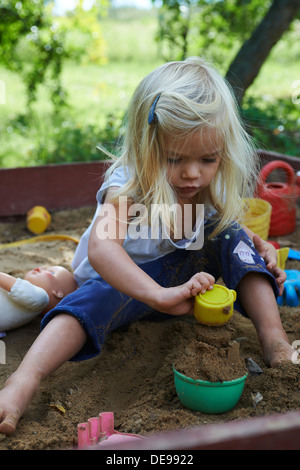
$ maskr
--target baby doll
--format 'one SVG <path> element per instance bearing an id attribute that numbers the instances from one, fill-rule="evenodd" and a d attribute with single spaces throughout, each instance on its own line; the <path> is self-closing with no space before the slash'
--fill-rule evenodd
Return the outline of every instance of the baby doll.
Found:
<path id="1" fill-rule="evenodd" d="M 53 266 L 48 268 L 40 267 L 34 269 L 27 272 L 24 279 L 14 277 L 4 273 L 0 273 L 0 332 L 4 332 L 24 325 L 40 314 L 44 315 L 46 313 L 59 303 L 62 298 L 77 289 L 77 285 L 71 272 L 65 268 L 60 266 Z"/>

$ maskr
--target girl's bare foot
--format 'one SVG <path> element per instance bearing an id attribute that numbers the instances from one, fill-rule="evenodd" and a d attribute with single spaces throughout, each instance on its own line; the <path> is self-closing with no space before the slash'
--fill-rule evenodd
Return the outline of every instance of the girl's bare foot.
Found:
<path id="1" fill-rule="evenodd" d="M 268 366 L 272 367 L 276 367 L 283 363 L 288 361 L 292 362 L 292 357 L 296 350 L 289 344 L 288 339 L 284 331 L 280 331 L 276 334 L 266 335 L 261 339 L 260 338 L 261 343 L 264 361 Z"/>
<path id="2" fill-rule="evenodd" d="M 284 362 L 291 361 L 295 350 L 289 343 L 287 335 L 283 328 L 279 311 L 272 287 L 267 278 L 263 275 L 253 272 L 246 275 L 240 282 L 238 286 L 238 294 L 241 302 L 245 309 L 257 332 L 262 351 L 263 357 L 266 364 L 271 367 L 275 367 Z"/>
<path id="3" fill-rule="evenodd" d="M 78 352 L 86 342 L 87 336 L 79 321 L 74 317 L 68 314 L 61 314 L 54 317 L 41 332 L 25 356 L 17 370 L 7 381 L 2 391 L 0 391 L 0 433 L 5 434 L 11 434 L 15 431 L 18 421 L 29 405 L 42 381 L 54 371 Z"/>
<path id="4" fill-rule="evenodd" d="M 17 423 L 25 411 L 36 392 L 39 385 L 39 380 L 27 376 L 23 378 L 13 374 L 7 381 L 4 387 L 0 392 L 0 434 L 11 435 L 16 429 Z"/>

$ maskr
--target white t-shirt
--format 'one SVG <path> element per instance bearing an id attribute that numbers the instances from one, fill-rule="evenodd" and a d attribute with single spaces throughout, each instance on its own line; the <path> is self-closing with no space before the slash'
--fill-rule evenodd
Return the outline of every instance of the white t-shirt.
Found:
<path id="1" fill-rule="evenodd" d="M 0 288 L 0 332 L 4 332 L 24 325 L 29 322 L 46 308 L 49 302 L 49 296 L 45 290 L 32 284 L 26 280 L 18 278 L 12 287 L 10 293 L 4 289 Z"/>
<path id="2" fill-rule="evenodd" d="M 151 231 L 151 227 L 142 227 L 139 233 L 133 225 L 128 229 L 127 235 L 122 246 L 136 264 L 140 265 L 146 262 L 155 260 L 177 249 L 200 249 L 203 244 L 204 210 L 203 205 L 199 205 L 199 212 L 197 209 L 197 218 L 194 230 L 191 228 L 192 237 L 189 239 L 183 238 L 177 242 L 172 241 L 168 235 L 167 231 L 163 229 L 159 230 L 159 234 L 154 237 Z M 75 253 L 72 264 L 75 280 L 79 286 L 88 280 L 98 276 L 91 266 L 88 259 L 88 242 L 91 230 L 94 223 L 103 204 L 104 197 L 108 188 L 113 186 L 118 187 L 122 187 L 129 179 L 127 171 L 121 166 L 103 183 L 96 196 L 97 204 L 97 208 L 92 222 L 81 238 Z"/>

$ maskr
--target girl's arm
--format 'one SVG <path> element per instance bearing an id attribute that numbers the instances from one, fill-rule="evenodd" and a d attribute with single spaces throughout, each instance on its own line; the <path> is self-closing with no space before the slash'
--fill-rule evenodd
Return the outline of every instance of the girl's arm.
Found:
<path id="1" fill-rule="evenodd" d="M 214 282 L 214 278 L 206 273 L 198 273 L 189 281 L 183 285 L 171 288 L 164 288 L 157 283 L 134 262 L 123 248 L 123 244 L 127 233 L 128 222 L 127 215 L 129 207 L 111 204 L 113 188 L 110 188 L 103 206 L 93 225 L 89 241 L 88 256 L 92 267 L 105 281 L 122 293 L 146 304 L 156 310 L 174 315 L 178 314 L 190 313 L 192 309 L 191 299 L 194 295 L 209 288 Z"/>
<path id="2" fill-rule="evenodd" d="M 126 237 L 128 224 L 127 215 L 128 209 L 126 204 L 120 205 L 111 204 L 112 195 L 115 188 L 109 188 L 105 201 L 93 225 L 89 240 L 88 251 L 88 257 L 92 267 L 101 277 L 113 287 L 127 295 L 145 303 L 154 305 L 160 286 L 154 281 L 136 265 L 124 249 L 123 244 Z"/>
<path id="3" fill-rule="evenodd" d="M 0 288 L 1 288 L 9 292 L 10 292 L 13 285 L 15 284 L 16 280 L 14 277 L 5 273 L 0 272 Z"/>

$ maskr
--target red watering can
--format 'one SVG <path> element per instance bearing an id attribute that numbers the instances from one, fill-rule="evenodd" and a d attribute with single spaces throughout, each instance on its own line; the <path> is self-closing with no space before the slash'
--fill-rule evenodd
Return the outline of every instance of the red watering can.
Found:
<path id="1" fill-rule="evenodd" d="M 256 190 L 256 197 L 266 200 L 271 204 L 272 208 L 271 219 L 270 223 L 269 236 L 276 236 L 285 235 L 294 232 L 296 227 L 296 203 L 297 199 L 300 194 L 300 187 L 296 185 L 296 176 L 292 167 L 288 163 L 278 160 L 270 162 L 263 167 L 259 175 L 258 184 Z M 267 178 L 274 169 L 281 169 L 285 171 L 286 175 L 286 182 L 266 182 Z"/>

